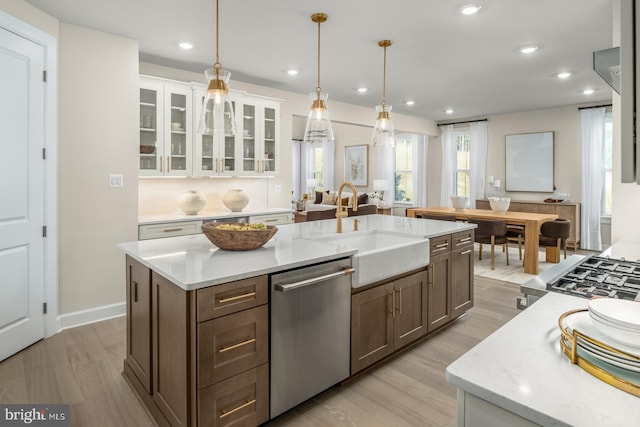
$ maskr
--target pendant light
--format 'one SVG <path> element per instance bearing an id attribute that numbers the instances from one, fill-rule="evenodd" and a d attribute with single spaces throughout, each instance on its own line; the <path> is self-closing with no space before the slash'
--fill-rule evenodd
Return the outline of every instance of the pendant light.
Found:
<path id="1" fill-rule="evenodd" d="M 215 135 L 234 136 L 236 132 L 236 126 L 233 108 L 230 98 L 228 84 L 230 77 L 230 72 L 222 69 L 219 60 L 219 0 L 216 0 L 216 58 L 212 69 L 205 70 L 205 76 L 208 82 L 207 94 L 203 102 L 198 129 L 199 132 L 208 135 Z"/>
<path id="2" fill-rule="evenodd" d="M 384 63 L 382 100 L 380 105 L 376 106 L 376 110 L 378 114 L 373 134 L 372 143 L 374 147 L 395 147 L 394 131 L 394 127 L 390 117 L 391 106 L 386 103 L 386 49 L 393 43 L 389 40 L 382 40 L 378 42 L 379 46 L 384 48 Z"/>
<path id="3" fill-rule="evenodd" d="M 320 85 L 320 24 L 327 20 L 327 15 L 322 13 L 316 13 L 311 16 L 312 21 L 318 24 L 318 31 L 317 62 L 318 66 L 317 73 L 317 86 L 315 92 L 309 93 L 312 103 L 307 122 L 304 137 L 305 141 L 313 143 L 321 143 L 334 141 L 332 126 L 329 116 L 326 103 L 328 96 L 327 92 L 322 92 Z"/>

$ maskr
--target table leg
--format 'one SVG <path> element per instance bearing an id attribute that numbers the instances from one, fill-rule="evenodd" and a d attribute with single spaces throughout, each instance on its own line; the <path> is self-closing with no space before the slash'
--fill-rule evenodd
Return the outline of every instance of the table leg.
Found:
<path id="1" fill-rule="evenodd" d="M 539 230 L 540 224 L 536 221 L 526 221 L 525 226 L 525 246 L 524 272 L 531 274 L 538 274 L 538 261 L 539 239 Z"/>

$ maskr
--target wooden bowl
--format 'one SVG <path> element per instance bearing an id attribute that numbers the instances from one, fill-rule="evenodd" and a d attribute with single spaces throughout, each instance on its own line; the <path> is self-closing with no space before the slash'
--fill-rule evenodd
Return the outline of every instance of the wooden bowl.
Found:
<path id="1" fill-rule="evenodd" d="M 204 223 L 201 227 L 203 233 L 213 244 L 221 249 L 233 251 L 243 251 L 256 249 L 262 247 L 266 242 L 270 240 L 277 231 L 277 227 L 273 226 L 268 226 L 263 230 L 230 230 L 220 229 L 219 226 L 228 224 L 239 225 L 236 223 Z"/>
<path id="2" fill-rule="evenodd" d="M 155 150 L 156 147 L 153 145 L 140 145 L 140 153 L 143 154 L 152 154 Z"/>

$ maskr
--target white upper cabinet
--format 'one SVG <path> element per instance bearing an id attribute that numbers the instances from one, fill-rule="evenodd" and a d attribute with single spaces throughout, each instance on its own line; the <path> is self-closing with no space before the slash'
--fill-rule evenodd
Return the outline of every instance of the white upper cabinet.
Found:
<path id="1" fill-rule="evenodd" d="M 193 174 L 197 176 L 275 176 L 277 172 L 277 144 L 279 133 L 279 101 L 250 95 L 242 93 L 232 92 L 231 97 L 234 110 L 237 131 L 235 136 L 211 135 L 204 135 L 196 131 L 205 95 L 205 86 L 196 85 L 194 89 L 194 127 L 195 131 L 194 156 L 194 165 Z"/>
<path id="2" fill-rule="evenodd" d="M 193 174 L 192 91 L 188 85 L 180 85 L 166 80 L 149 77 L 141 76 L 140 81 L 140 130 L 139 134 L 140 156 L 140 176 L 188 176 Z"/>

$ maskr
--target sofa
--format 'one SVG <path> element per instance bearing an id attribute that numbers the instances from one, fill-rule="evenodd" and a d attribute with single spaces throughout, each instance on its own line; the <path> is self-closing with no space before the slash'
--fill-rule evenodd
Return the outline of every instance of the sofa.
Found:
<path id="1" fill-rule="evenodd" d="M 306 211 L 296 211 L 294 217 L 296 223 L 318 220 L 329 219 L 335 219 L 336 211 L 337 207 L 336 192 L 324 191 L 326 192 L 317 192 L 314 200 L 308 202 Z M 355 212 L 351 206 L 352 193 L 343 193 L 343 206 L 348 206 L 347 210 L 348 216 L 357 216 L 362 215 L 377 214 L 377 204 L 369 204 L 368 195 L 365 193 L 358 194 L 358 206 Z"/>

